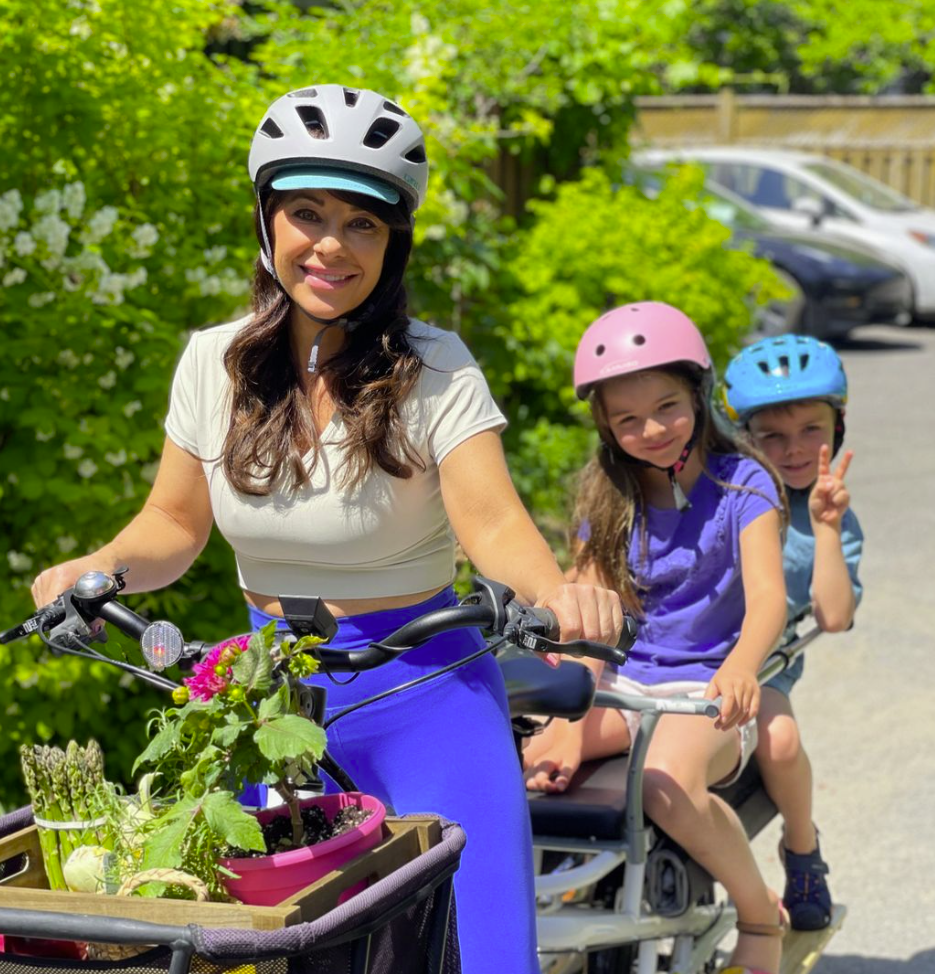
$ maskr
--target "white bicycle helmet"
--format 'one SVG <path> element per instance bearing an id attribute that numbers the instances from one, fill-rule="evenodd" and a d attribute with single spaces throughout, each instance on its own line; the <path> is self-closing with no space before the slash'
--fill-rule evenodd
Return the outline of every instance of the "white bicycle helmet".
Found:
<path id="1" fill-rule="evenodd" d="M 429 177 L 423 133 L 416 122 L 399 105 L 370 90 L 325 84 L 292 91 L 277 99 L 266 112 L 253 137 L 248 160 L 249 174 L 258 194 L 268 189 L 320 188 L 349 190 L 394 203 L 402 196 L 412 214 L 424 201 Z"/>

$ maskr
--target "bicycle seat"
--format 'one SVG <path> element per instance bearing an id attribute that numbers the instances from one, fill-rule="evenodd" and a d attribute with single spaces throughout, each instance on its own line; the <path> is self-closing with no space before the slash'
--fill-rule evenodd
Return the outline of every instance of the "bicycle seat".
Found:
<path id="1" fill-rule="evenodd" d="M 625 839 L 626 815 L 626 792 L 628 755 L 622 755 L 611 758 L 585 762 L 575 774 L 567 790 L 559 794 L 527 792 L 533 835 L 539 837 L 588 839 L 616 842 Z"/>
<path id="2" fill-rule="evenodd" d="M 550 667 L 539 659 L 527 656 L 511 656 L 507 655 L 498 659 L 506 684 L 511 717 L 531 715 L 565 718 L 571 720 L 581 719 L 590 709 L 596 689 L 595 681 L 591 671 L 581 664 L 565 661 L 557 668 Z"/>
<path id="3" fill-rule="evenodd" d="M 624 754 L 610 758 L 585 762 L 574 776 L 568 789 L 561 794 L 527 793 L 534 837 L 569 838 L 616 842 L 624 840 L 626 832 L 627 777 L 628 755 Z M 778 812 L 764 789 L 756 763 L 752 758 L 738 781 L 717 793 L 737 812 L 748 836 L 752 839 Z"/>

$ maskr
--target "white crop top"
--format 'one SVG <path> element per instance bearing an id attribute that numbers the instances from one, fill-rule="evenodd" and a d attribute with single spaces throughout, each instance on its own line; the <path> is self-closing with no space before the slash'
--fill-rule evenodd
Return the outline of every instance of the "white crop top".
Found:
<path id="1" fill-rule="evenodd" d="M 398 596 L 425 592 L 451 583 L 455 573 L 455 542 L 440 494 L 439 464 L 449 452 L 476 433 L 502 429 L 506 424 L 474 359 L 458 336 L 410 318 L 410 334 L 424 364 L 419 380 L 400 410 L 412 445 L 424 463 L 425 471 L 415 469 L 409 479 L 394 478 L 377 466 L 353 491 L 340 484 L 343 424 L 337 412 L 321 437 L 321 455 L 308 485 L 295 492 L 277 489 L 263 498 L 239 494 L 229 484 L 218 461 L 230 418 L 230 386 L 222 358 L 233 336 L 250 321 L 250 317 L 194 333 L 183 354 L 174 377 L 165 428 L 169 437 L 180 447 L 202 459 L 208 481 L 213 512 L 218 527 L 235 551 L 241 587 L 263 595 L 316 595 L 329 600 Z"/>

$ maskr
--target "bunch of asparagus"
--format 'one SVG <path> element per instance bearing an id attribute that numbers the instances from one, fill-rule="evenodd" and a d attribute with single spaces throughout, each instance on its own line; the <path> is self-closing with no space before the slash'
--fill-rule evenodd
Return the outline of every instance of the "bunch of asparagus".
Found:
<path id="1" fill-rule="evenodd" d="M 55 822 L 91 822 L 94 818 L 104 780 L 104 758 L 99 744 L 93 740 L 83 749 L 72 739 L 64 751 L 57 747 L 21 745 L 20 756 L 24 780 L 37 818 Z M 106 845 L 106 839 L 90 826 L 62 829 L 38 827 L 38 832 L 50 889 L 67 890 L 62 868 L 75 847 L 85 845 Z"/>

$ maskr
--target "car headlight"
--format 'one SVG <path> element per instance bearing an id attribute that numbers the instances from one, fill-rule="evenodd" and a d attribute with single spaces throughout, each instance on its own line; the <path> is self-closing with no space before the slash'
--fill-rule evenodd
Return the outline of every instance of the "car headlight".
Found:
<path id="1" fill-rule="evenodd" d="M 909 230 L 908 232 L 910 236 L 918 242 L 931 248 L 935 248 L 935 233 L 917 230 Z"/>

